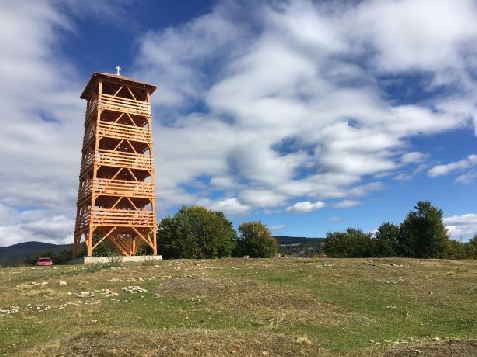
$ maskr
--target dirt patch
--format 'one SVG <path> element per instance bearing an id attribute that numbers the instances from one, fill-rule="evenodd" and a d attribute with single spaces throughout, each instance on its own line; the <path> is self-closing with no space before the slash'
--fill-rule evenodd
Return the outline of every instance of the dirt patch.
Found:
<path id="1" fill-rule="evenodd" d="M 297 336 L 274 333 L 259 333 L 253 334 L 234 331 L 190 330 L 152 332 L 135 331 L 119 333 L 93 332 L 83 333 L 73 337 L 58 346 L 44 346 L 34 352 L 40 355 L 44 352 L 56 357 L 71 356 L 107 357 L 138 356 L 224 356 L 228 355 L 245 356 L 311 356 L 319 354 L 320 345 L 304 336 Z M 34 351 L 25 351 L 27 356 Z"/>
<path id="2" fill-rule="evenodd" d="M 384 355 L 386 357 L 412 357 L 416 356 L 423 357 L 447 357 L 451 356 L 456 357 L 473 357 L 477 356 L 477 340 L 448 340 L 443 342 L 422 344 L 422 345 L 399 347 L 391 351 Z"/>

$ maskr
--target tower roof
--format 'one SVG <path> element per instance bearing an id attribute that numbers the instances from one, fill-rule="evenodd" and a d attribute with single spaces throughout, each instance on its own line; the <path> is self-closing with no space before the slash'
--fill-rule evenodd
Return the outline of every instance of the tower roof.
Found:
<path id="1" fill-rule="evenodd" d="M 90 79 L 80 97 L 82 99 L 86 99 L 86 100 L 90 99 L 93 88 L 100 79 L 120 84 L 125 84 L 129 86 L 138 88 L 142 88 L 146 90 L 151 94 L 156 90 L 156 86 L 151 85 L 134 79 L 123 76 L 110 73 L 103 73 L 95 72 Z"/>

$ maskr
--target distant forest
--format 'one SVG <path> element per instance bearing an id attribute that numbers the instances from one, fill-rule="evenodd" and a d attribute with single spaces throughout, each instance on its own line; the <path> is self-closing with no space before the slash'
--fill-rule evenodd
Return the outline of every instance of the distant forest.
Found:
<path id="1" fill-rule="evenodd" d="M 283 256 L 298 257 L 312 257 L 323 253 L 323 244 L 325 239 L 323 238 L 296 237 L 292 236 L 274 236 L 278 243 L 277 252 Z"/>

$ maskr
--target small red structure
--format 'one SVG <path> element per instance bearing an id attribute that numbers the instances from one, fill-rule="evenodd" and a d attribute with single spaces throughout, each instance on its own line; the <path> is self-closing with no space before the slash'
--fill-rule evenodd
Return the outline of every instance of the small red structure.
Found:
<path id="1" fill-rule="evenodd" d="M 46 266 L 53 265 L 53 263 L 50 257 L 39 257 L 36 265 L 39 266 Z"/>

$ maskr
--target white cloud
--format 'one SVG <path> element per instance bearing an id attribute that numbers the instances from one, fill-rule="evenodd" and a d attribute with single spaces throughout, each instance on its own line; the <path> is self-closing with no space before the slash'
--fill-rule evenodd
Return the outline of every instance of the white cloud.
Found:
<path id="1" fill-rule="evenodd" d="M 298 202 L 291 206 L 287 207 L 286 211 L 288 212 L 295 213 L 307 213 L 323 208 L 325 205 L 325 203 L 319 201 L 314 203 L 307 201 L 303 202 Z"/>
<path id="2" fill-rule="evenodd" d="M 377 182 L 373 182 L 353 187 L 347 192 L 347 196 L 354 196 L 356 197 L 365 196 L 371 192 L 374 191 L 378 191 L 383 189 L 383 183 L 378 181 Z"/>
<path id="3" fill-rule="evenodd" d="M 61 9 L 55 1 L 40 1 L 27 4 L 17 2 L 0 2 L 0 75 L 2 79 L 0 86 L 0 155 L 2 162 L 0 169 L 0 207 L 7 211 L 8 222 L 0 224 L 2 240 L 0 246 L 34 240 L 60 243 L 73 241 L 71 235 L 74 228 L 81 144 L 84 128 L 83 124 L 85 103 L 78 98 L 85 84 L 62 51 L 67 36 L 74 36 L 78 30 L 72 20 L 64 11 L 87 17 L 89 12 L 82 12 L 84 8 L 97 8 L 95 4 L 64 3 Z M 102 18 L 107 19 L 114 11 L 108 13 L 102 12 Z M 113 2 L 104 1 L 103 10 Z"/>
<path id="4" fill-rule="evenodd" d="M 465 169 L 477 165 L 477 155 L 469 155 L 467 158 L 459 161 L 441 165 L 434 166 L 434 167 L 428 170 L 427 174 L 431 177 L 435 177 L 447 174 L 453 171 L 458 170 Z"/>
<path id="5" fill-rule="evenodd" d="M 240 201 L 253 207 L 269 207 L 285 205 L 291 200 L 305 196 L 323 199 L 362 196 L 385 187 L 381 182 L 361 183 L 366 175 L 389 175 L 404 164 L 425 162 L 429 155 L 416 151 L 406 152 L 408 137 L 423 133 L 435 133 L 458 127 L 467 122 L 469 107 L 463 112 L 454 110 L 457 106 L 441 105 L 438 111 L 431 105 L 443 103 L 442 98 L 434 103 L 393 105 L 376 83 L 375 74 L 356 58 L 363 55 L 362 44 L 370 44 L 379 51 L 368 61 L 377 71 L 406 70 L 414 71 L 429 62 L 424 52 L 413 59 L 414 46 L 394 30 L 393 25 L 406 20 L 405 12 L 417 8 L 410 2 L 364 2 L 358 6 L 335 7 L 332 3 L 326 8 L 307 2 L 292 1 L 275 7 L 264 5 L 259 9 L 260 16 L 251 16 L 251 26 L 242 26 L 235 15 L 236 6 L 229 3 L 219 5 L 208 15 L 195 19 L 182 26 L 161 31 L 151 31 L 141 39 L 141 49 L 137 58 L 138 74 L 166 88 L 166 92 L 158 92 L 155 101 L 161 107 L 179 111 L 195 103 L 204 104 L 209 111 L 199 117 L 193 114 L 182 116 L 172 125 L 156 126 L 156 136 L 159 143 L 158 167 L 163 167 L 170 175 L 158 176 L 158 196 L 166 188 L 193 181 L 197 176 L 208 174 L 211 188 L 236 194 Z M 426 43 L 429 51 L 456 53 L 457 44 L 465 43 L 477 33 L 462 28 L 461 23 L 440 18 L 449 6 L 439 4 L 431 17 L 445 22 L 453 36 L 446 36 L 445 49 L 430 44 L 434 26 L 432 21 L 426 21 L 426 33 L 419 41 Z M 405 56 L 383 67 L 380 61 L 394 55 L 391 36 L 396 36 L 406 51 Z M 472 16 L 460 7 L 449 12 L 453 16 Z M 214 73 L 210 76 L 207 64 L 214 62 Z M 409 21 L 418 24 L 419 18 L 413 14 Z M 188 142 L 187 146 L 177 148 L 176 142 Z M 399 15 L 398 21 L 390 17 L 393 11 Z M 170 100 L 168 90 L 174 90 L 174 100 Z M 170 63 L 172 71 L 162 71 Z M 227 47 L 230 42 L 234 42 L 234 48 Z M 197 84 L 197 78 L 207 79 Z"/>
<path id="6" fill-rule="evenodd" d="M 243 214 L 248 213 L 251 207 L 248 205 L 241 204 L 240 201 L 236 199 L 238 198 L 228 198 L 224 200 L 216 202 L 210 205 L 209 206 L 210 209 L 214 211 L 222 212 L 226 214 Z"/>
<path id="7" fill-rule="evenodd" d="M 138 47 L 131 76 L 160 86 L 153 97 L 155 148 L 158 209 L 162 212 L 177 205 L 202 203 L 231 213 L 244 214 L 258 208 L 267 209 L 314 210 L 320 202 L 330 199 L 343 200 L 338 206 L 386 188 L 383 182 L 373 182 L 371 178 L 390 176 L 400 181 L 417 173 L 401 172 L 411 164 L 424 164 L 429 157 L 410 144 L 415 135 L 430 135 L 468 126 L 475 114 L 477 93 L 473 74 L 477 68 L 473 43 L 477 40 L 477 11 L 472 0 L 452 1 L 377 0 L 319 3 L 292 0 L 251 6 L 228 1 L 217 3 L 210 12 L 184 23 L 164 28 L 151 28 L 134 40 Z M 67 0 L 65 7 L 44 0 L 25 7 L 18 2 L 0 2 L 0 63 L 9 64 L 0 66 L 0 120 L 2 127 L 0 134 L 0 204 L 7 208 L 9 218 L 33 207 L 42 215 L 30 222 L 17 218 L 0 226 L 18 241 L 23 236 L 43 239 L 45 231 L 59 241 L 65 238 L 67 224 L 74 218 L 85 103 L 77 98 L 88 78 L 79 79 L 72 60 L 62 51 L 66 34 L 83 36 L 80 17 L 117 24 L 126 14 L 135 22 L 133 7 L 126 1 L 78 2 Z M 394 101 L 383 82 L 383 76 L 401 82 L 395 73 L 427 78 L 420 85 L 404 86 L 415 94 L 410 101 Z M 470 168 L 476 163 L 470 157 L 460 162 L 435 166 L 427 172 L 431 178 L 455 170 Z M 473 179 L 475 173 L 471 170 L 456 179 L 463 183 Z M 432 97 L 432 90 L 450 85 L 453 89 Z M 211 193 L 224 199 L 212 202 Z M 302 207 L 290 204 L 303 199 Z M 429 99 L 419 102 L 420 94 Z"/>
<path id="8" fill-rule="evenodd" d="M 454 1 L 415 0 L 389 1 L 375 0 L 362 2 L 357 11 L 352 13 L 355 17 L 354 21 L 350 22 L 349 27 L 362 26 L 361 30 L 356 32 L 356 37 L 361 38 L 363 42 L 367 42 L 374 46 L 377 51 L 376 64 L 379 69 L 391 71 L 421 69 L 426 71 L 437 70 L 459 65 L 462 46 L 470 44 L 477 33 L 477 27 L 475 21 L 475 4 L 472 0 Z M 354 20 L 350 16 L 348 20 Z"/>
<path id="9" fill-rule="evenodd" d="M 280 224 L 282 225 L 278 225 L 268 226 L 268 229 L 273 232 L 277 231 L 282 230 L 288 226 L 284 224 Z"/>
<path id="10" fill-rule="evenodd" d="M 361 202 L 353 200 L 344 200 L 333 204 L 334 209 L 335 208 L 339 208 L 337 209 L 346 208 L 347 208 L 355 206 L 361 204 Z"/>
<path id="11" fill-rule="evenodd" d="M 393 178 L 396 181 L 407 181 L 411 180 L 413 176 L 411 175 L 401 173 L 401 174 L 398 175 Z"/>
<path id="12" fill-rule="evenodd" d="M 462 215 L 455 215 L 442 219 L 447 229 L 450 236 L 455 239 L 464 238 L 471 238 L 475 235 L 477 235 L 477 214 L 466 214 Z"/>
<path id="13" fill-rule="evenodd" d="M 344 220 L 343 217 L 339 216 L 332 216 L 328 218 L 328 221 L 333 222 L 342 222 Z"/>
<path id="14" fill-rule="evenodd" d="M 74 219 L 61 214 L 46 216 L 46 218 L 43 210 L 32 210 L 20 212 L 5 205 L 0 204 L 0 235 L 2 238 L 2 245 L 6 246 L 22 242 L 26 242 L 35 240 L 39 241 L 55 243 L 72 243 L 71 227 L 74 226 Z"/>
<path id="15" fill-rule="evenodd" d="M 464 174 L 463 174 L 456 178 L 456 182 L 464 184 L 470 184 L 476 177 L 477 179 L 477 170 L 473 169 L 475 170 L 471 170 Z"/>
<path id="16" fill-rule="evenodd" d="M 272 191 L 265 190 L 251 189 L 246 189 L 241 192 L 240 197 L 241 201 L 247 204 L 260 207 L 271 207 L 280 205 L 286 203 L 286 195 L 278 194 Z"/>
<path id="17" fill-rule="evenodd" d="M 429 157 L 429 155 L 421 152 L 409 152 L 402 155 L 401 160 L 402 162 L 406 164 L 413 163 L 420 163 L 422 162 Z"/>
<path id="18" fill-rule="evenodd" d="M 139 40 L 140 50 L 140 55 L 136 57 L 136 68 L 141 69 L 134 75 L 138 78 L 146 78 L 151 83 L 157 83 L 161 85 L 161 95 L 152 97 L 152 101 L 163 107 L 173 106 L 171 107 L 187 106 L 200 99 L 207 88 L 208 83 L 214 76 L 205 73 L 201 65 L 208 62 L 213 62 L 213 56 L 220 52 L 234 52 L 238 40 L 244 36 L 245 27 L 235 25 L 226 9 L 223 5 L 217 5 L 212 13 L 204 15 L 188 22 L 176 28 L 170 27 L 160 31 L 149 31 Z"/>
<path id="19" fill-rule="evenodd" d="M 74 217 L 80 154 L 82 123 L 84 107 L 78 97 L 80 88 L 74 80 L 75 75 L 65 58 L 59 50 L 60 40 L 59 32 L 72 30 L 72 26 L 68 19 L 47 2 L 35 2 L 27 6 L 14 2 L 2 2 L 0 6 L 0 45 L 2 49 L 0 53 L 0 75 L 2 79 L 0 86 L 0 122 L 2 126 L 0 133 L 0 155 L 2 159 L 0 170 L 0 204 L 8 209 L 12 222 L 2 227 L 2 245 L 27 240 L 37 240 L 50 241 L 61 240 L 71 231 L 74 224 Z M 41 213 L 36 219 L 31 219 L 31 207 L 35 207 L 35 212 Z"/>

